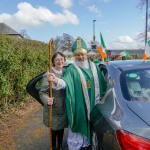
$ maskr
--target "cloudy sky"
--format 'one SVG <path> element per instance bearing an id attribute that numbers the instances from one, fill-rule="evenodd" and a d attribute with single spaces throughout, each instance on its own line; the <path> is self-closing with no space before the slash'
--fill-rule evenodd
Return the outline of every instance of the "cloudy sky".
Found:
<path id="1" fill-rule="evenodd" d="M 75 38 L 80 35 L 88 44 L 92 40 L 93 36 L 93 26 L 95 30 L 96 41 L 100 42 L 99 34 L 102 33 L 103 38 L 105 42 L 106 48 L 111 49 L 133 49 L 144 48 L 144 43 L 137 42 L 136 38 L 139 33 L 144 31 L 145 25 L 145 10 L 140 10 L 137 6 L 141 0 L 23 0 L 25 1 L 17 0 L 0 0 L 0 22 L 6 23 L 6 24 L 14 29 L 18 32 L 22 30 L 26 30 L 31 39 L 40 41 L 47 42 L 52 38 L 63 35 L 64 32 L 71 35 Z M 96 20 L 94 24 L 93 25 L 93 20 Z"/>

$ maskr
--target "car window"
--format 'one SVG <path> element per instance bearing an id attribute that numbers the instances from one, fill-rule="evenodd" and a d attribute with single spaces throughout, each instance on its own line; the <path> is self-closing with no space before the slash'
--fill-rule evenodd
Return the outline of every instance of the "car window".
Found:
<path id="1" fill-rule="evenodd" d="M 27 92 L 34 98 L 42 105 L 44 105 L 39 96 L 39 92 L 41 87 L 41 83 L 42 77 L 45 72 L 42 73 L 29 81 L 26 87 Z"/>
<path id="2" fill-rule="evenodd" d="M 122 79 L 124 80 L 122 81 L 125 81 L 126 85 L 127 86 L 122 89 L 124 89 L 123 91 L 125 98 L 132 100 L 143 101 L 150 101 L 150 69 L 143 69 L 139 70 L 135 70 L 127 72 L 125 72 Z M 126 91 L 126 95 L 125 97 L 125 93 Z M 121 83 L 122 85 L 123 83 L 123 82 Z"/>

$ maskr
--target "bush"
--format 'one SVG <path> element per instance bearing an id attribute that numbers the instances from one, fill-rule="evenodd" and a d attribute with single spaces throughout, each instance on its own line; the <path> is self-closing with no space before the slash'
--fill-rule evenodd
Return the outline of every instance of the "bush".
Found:
<path id="1" fill-rule="evenodd" d="M 2 109 L 16 103 L 20 103 L 25 100 L 29 97 L 28 93 L 26 91 L 26 86 L 29 81 L 36 76 L 44 71 L 48 70 L 48 60 L 49 62 L 48 53 L 48 44 L 43 42 L 35 41 L 32 40 L 15 38 L 2 35 L 0 35 L 0 108 Z"/>

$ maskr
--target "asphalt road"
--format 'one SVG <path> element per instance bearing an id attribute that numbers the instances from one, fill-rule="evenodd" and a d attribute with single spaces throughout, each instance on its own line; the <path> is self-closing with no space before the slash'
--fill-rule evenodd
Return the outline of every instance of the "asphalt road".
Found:
<path id="1" fill-rule="evenodd" d="M 14 131 L 14 135 L 15 135 L 14 139 L 16 144 L 16 150 L 49 150 L 50 148 L 50 144 L 49 146 L 50 141 L 49 134 L 49 128 L 44 126 L 42 120 L 42 108 L 39 109 L 39 110 L 34 113 L 29 117 L 28 118 L 24 124 L 22 128 L 19 129 Z M 67 135 L 67 129 L 65 129 L 64 137 L 63 142 L 63 146 L 64 150 L 68 150 L 66 141 Z"/>

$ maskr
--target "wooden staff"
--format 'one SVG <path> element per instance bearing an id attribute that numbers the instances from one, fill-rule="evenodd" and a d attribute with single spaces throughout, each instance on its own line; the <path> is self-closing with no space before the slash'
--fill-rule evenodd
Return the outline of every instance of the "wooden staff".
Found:
<path id="1" fill-rule="evenodd" d="M 49 42 L 49 72 L 52 72 L 52 52 L 53 38 L 51 38 Z M 52 150 L 52 105 L 50 105 L 49 115 L 50 113 L 49 118 L 50 132 L 50 150 Z M 49 81 L 50 90 L 49 92 L 50 94 L 49 95 L 51 99 L 52 97 L 52 81 Z"/>

